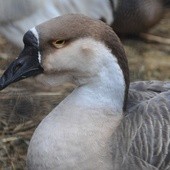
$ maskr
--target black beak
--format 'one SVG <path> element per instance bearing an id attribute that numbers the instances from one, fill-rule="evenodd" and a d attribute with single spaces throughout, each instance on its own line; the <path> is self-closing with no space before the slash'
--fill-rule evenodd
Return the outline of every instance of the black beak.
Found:
<path id="1" fill-rule="evenodd" d="M 33 47 L 30 46 L 26 47 L 24 49 L 16 60 L 13 61 L 9 66 L 0 79 L 0 90 L 4 89 L 6 87 L 10 84 L 26 78 L 32 76 L 34 76 L 43 72 L 43 69 L 40 64 L 38 58 L 38 49 L 32 46 Z"/>

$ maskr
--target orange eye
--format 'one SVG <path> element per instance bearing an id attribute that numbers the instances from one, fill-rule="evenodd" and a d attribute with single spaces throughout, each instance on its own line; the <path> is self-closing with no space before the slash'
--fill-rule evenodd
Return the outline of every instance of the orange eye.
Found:
<path id="1" fill-rule="evenodd" d="M 65 40 L 56 40 L 52 42 L 53 46 L 56 48 L 62 48 L 65 44 Z"/>

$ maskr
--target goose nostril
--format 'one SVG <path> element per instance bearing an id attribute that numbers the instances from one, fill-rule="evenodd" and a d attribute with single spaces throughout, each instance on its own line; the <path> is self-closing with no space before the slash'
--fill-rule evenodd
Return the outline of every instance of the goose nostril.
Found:
<path id="1" fill-rule="evenodd" d="M 20 63 L 19 63 L 13 68 L 13 72 L 15 73 L 24 65 Z"/>

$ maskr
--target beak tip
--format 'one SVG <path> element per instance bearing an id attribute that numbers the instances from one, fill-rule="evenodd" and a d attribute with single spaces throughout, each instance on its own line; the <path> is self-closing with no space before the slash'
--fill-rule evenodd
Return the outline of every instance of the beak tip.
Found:
<path id="1" fill-rule="evenodd" d="M 4 89 L 7 85 L 7 81 L 6 83 L 5 78 L 3 75 L 0 79 L 0 91 Z"/>
<path id="2" fill-rule="evenodd" d="M 0 89 L 1 91 L 4 87 L 4 85 L 1 81 L 1 78 L 0 81 Z"/>
<path id="3" fill-rule="evenodd" d="M 4 86 L 0 84 L 0 89 L 1 91 L 4 87 Z"/>

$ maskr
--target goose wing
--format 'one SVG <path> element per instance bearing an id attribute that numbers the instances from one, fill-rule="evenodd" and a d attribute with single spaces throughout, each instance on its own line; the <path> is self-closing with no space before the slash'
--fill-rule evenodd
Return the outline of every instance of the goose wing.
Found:
<path id="1" fill-rule="evenodd" d="M 113 155 L 113 160 L 116 161 L 114 164 L 117 169 L 132 170 L 152 170 L 169 170 L 170 168 L 170 82 L 150 81 L 146 81 L 142 82 L 136 82 L 131 84 L 130 87 L 127 112 L 116 132 L 113 135 L 113 143 L 112 147 Z"/>

